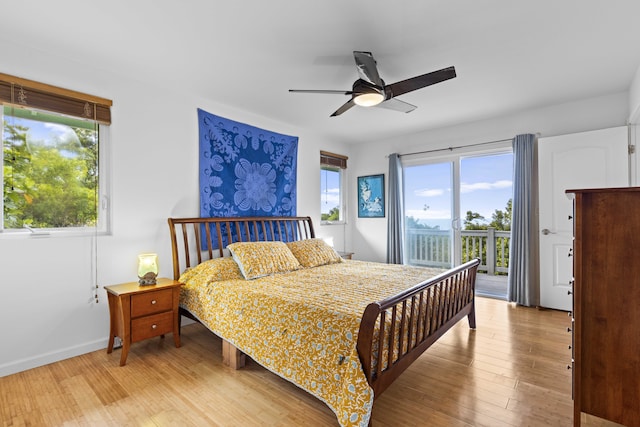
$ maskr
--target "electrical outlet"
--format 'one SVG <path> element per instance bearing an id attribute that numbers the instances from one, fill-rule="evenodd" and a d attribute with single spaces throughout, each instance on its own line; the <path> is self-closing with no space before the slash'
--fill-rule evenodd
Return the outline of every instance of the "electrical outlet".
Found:
<path id="1" fill-rule="evenodd" d="M 117 349 L 122 347 L 122 341 L 120 337 L 114 337 L 114 349 Z"/>

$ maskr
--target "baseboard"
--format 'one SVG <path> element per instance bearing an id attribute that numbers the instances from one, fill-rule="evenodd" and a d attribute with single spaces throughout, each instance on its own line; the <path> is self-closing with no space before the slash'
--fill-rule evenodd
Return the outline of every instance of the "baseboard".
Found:
<path id="1" fill-rule="evenodd" d="M 0 365 L 0 377 L 3 377 L 59 361 L 91 352 L 107 348 L 108 344 L 108 337 L 78 345 L 32 357 L 11 362 Z M 185 326 L 195 322 L 183 316 L 181 325 Z"/>
<path id="2" fill-rule="evenodd" d="M 6 376 L 66 359 L 106 348 L 108 344 L 108 338 L 104 338 L 98 340 L 78 345 L 28 358 L 23 359 L 0 365 L 0 377 Z"/>

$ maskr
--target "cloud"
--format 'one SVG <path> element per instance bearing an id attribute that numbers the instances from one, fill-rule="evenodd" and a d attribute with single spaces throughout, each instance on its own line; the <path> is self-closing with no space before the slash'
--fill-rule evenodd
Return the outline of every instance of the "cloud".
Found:
<path id="1" fill-rule="evenodd" d="M 500 180 L 492 183 L 486 182 L 479 182 L 470 184 L 464 183 L 461 184 L 460 189 L 461 193 L 468 193 L 480 190 L 492 190 L 497 189 L 512 188 L 512 180 Z"/>
<path id="2" fill-rule="evenodd" d="M 340 193 L 339 188 L 329 188 L 321 192 L 321 203 L 324 210 L 326 204 L 327 209 L 326 210 L 327 212 L 332 208 L 339 205 L 340 200 L 339 193 Z"/>
<path id="3" fill-rule="evenodd" d="M 450 219 L 452 215 L 450 210 L 435 210 L 429 209 L 425 210 L 421 209 L 410 209 L 404 212 L 406 216 L 410 216 L 418 220 L 423 220 L 446 219 Z"/>
<path id="4" fill-rule="evenodd" d="M 322 194 L 321 198 L 321 202 L 329 204 L 334 205 L 334 206 L 339 204 L 339 199 L 338 195 L 328 194 Z"/>
<path id="5" fill-rule="evenodd" d="M 491 182 L 462 183 L 460 187 L 461 193 L 469 193 L 481 190 L 490 190 L 510 188 L 512 187 L 512 180 L 497 180 L 499 181 Z M 415 196 L 420 197 L 435 197 L 443 195 L 446 192 L 451 190 L 449 189 L 435 189 L 425 188 L 423 189 L 419 189 L 414 191 Z"/>
<path id="6" fill-rule="evenodd" d="M 71 131 L 71 128 L 68 126 L 60 124 L 46 122 L 42 124 L 44 125 L 43 126 L 51 131 L 59 134 L 63 134 L 67 133 Z"/>
<path id="7" fill-rule="evenodd" d="M 435 197 L 443 195 L 445 191 L 444 189 L 432 189 L 424 188 L 426 189 L 422 189 L 416 190 L 415 189 L 414 194 L 419 197 Z"/>
<path id="8" fill-rule="evenodd" d="M 48 133 L 45 137 L 44 143 L 48 145 L 56 145 L 61 142 L 72 143 L 80 146 L 80 142 L 76 134 L 70 126 L 63 125 L 54 123 L 43 122 L 43 127 L 48 130 Z"/>

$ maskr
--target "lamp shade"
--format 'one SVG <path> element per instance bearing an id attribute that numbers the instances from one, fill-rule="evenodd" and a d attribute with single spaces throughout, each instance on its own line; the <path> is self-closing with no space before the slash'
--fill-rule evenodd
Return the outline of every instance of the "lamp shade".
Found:
<path id="1" fill-rule="evenodd" d="M 366 107 L 373 106 L 377 105 L 384 101 L 384 97 L 381 93 L 375 92 L 370 92 L 364 93 L 359 94 L 352 99 L 358 105 Z"/>
<path id="2" fill-rule="evenodd" d="M 158 263 L 157 254 L 151 253 L 141 254 L 138 257 L 138 273 L 139 283 L 142 285 L 149 285 L 156 284 L 156 279 L 158 272 Z"/>

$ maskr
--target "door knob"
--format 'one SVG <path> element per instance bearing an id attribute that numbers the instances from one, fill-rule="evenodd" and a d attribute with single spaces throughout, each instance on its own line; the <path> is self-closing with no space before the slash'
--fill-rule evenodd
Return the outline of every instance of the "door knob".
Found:
<path id="1" fill-rule="evenodd" d="M 543 235 L 556 234 L 556 233 L 549 230 L 550 229 L 544 228 L 546 229 L 542 229 L 541 232 Z"/>

